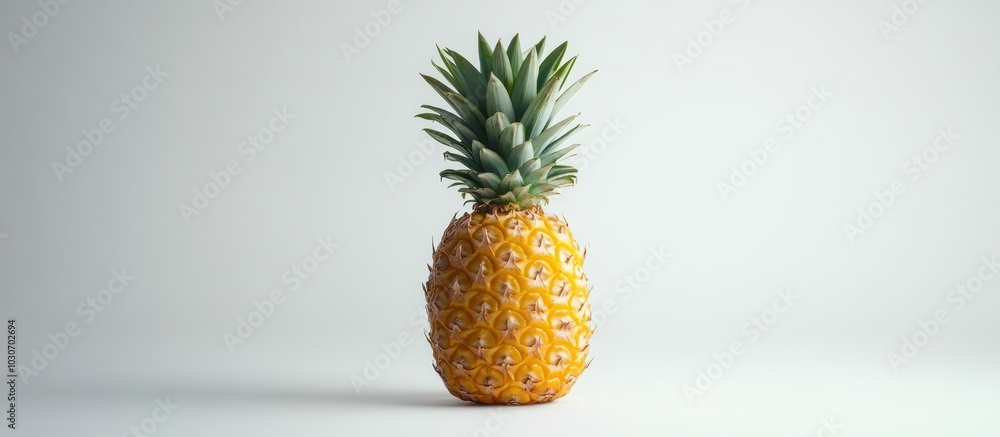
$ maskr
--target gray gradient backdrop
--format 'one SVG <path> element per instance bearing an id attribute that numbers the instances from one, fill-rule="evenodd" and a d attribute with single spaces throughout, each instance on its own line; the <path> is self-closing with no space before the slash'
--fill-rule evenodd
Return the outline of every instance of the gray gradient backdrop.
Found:
<path id="1" fill-rule="evenodd" d="M 18 431 L 2 435 L 53 436 L 129 435 L 134 425 L 158 436 L 231 435 L 681 435 L 1000 436 L 1000 281 L 981 260 L 999 255 L 1000 55 L 1000 3 L 988 1 L 641 1 L 421 2 L 387 2 L 257 1 L 74 1 L 55 7 L 19 0 L 0 5 L 0 131 L 0 317 L 17 319 L 20 364 L 38 372 L 19 379 Z M 412 118 L 421 103 L 441 104 L 417 73 L 430 73 L 435 42 L 472 53 L 477 29 L 490 39 L 547 35 L 581 56 L 574 73 L 601 70 L 569 106 L 593 127 L 582 133 L 581 180 L 547 208 L 566 217 L 590 251 L 587 266 L 601 327 L 593 338 L 593 364 L 568 397 L 547 406 L 501 409 L 466 407 L 449 397 L 430 365 L 430 349 L 422 338 L 422 291 L 432 245 L 463 201 L 438 178 L 443 147 L 422 144 L 424 121 Z M 195 216 L 181 211 L 229 165 L 240 170 Z M 109 133 L 80 161 L 66 155 L 103 121 Z M 118 294 L 101 291 L 121 269 L 134 279 Z M 225 340 L 249 317 L 259 326 L 239 344 Z M 343 48 L 366 28 L 376 35 L 347 57 Z M 792 304 L 771 309 L 779 290 L 790 290 Z M 276 288 L 285 296 L 272 312 L 263 303 Z M 243 142 L 249 134 L 264 138 L 253 157 Z M 941 128 L 958 136 L 933 148 Z M 329 257 L 316 240 L 328 238 L 336 246 Z M 665 264 L 649 257 L 661 250 L 670 254 Z M 76 323 L 75 336 L 62 338 L 67 323 Z M 179 405 L 166 416 L 157 402 Z M 867 224 L 859 207 L 879 216 Z M 719 183 L 739 183 L 723 196 Z M 291 278 L 301 264 L 313 273 Z M 862 235 L 844 230 L 863 221 Z M 726 358 L 734 341 L 741 355 Z M 905 349 L 903 337 L 923 346 Z"/>

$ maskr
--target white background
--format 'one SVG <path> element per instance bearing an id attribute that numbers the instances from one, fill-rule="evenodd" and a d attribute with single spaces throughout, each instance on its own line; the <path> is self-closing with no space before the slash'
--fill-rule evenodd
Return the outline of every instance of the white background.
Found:
<path id="1" fill-rule="evenodd" d="M 158 398 L 180 405 L 154 435 L 745 435 L 827 435 L 822 421 L 834 420 L 836 436 L 1000 435 L 996 415 L 1000 402 L 1000 280 L 989 281 L 960 308 L 948 296 L 976 275 L 984 257 L 1000 255 L 998 185 L 1000 4 L 984 0 L 929 1 L 886 36 L 880 29 L 903 0 L 699 2 L 657 1 L 405 2 L 361 51 L 348 57 L 342 51 L 388 2 L 246 1 L 221 14 L 211 2 L 70 2 L 24 43 L 0 49 L 0 318 L 17 318 L 19 358 L 24 366 L 72 321 L 81 331 L 42 369 L 18 385 L 18 436 L 121 435 L 150 416 Z M 500 410 L 466 405 L 450 397 L 431 368 L 430 349 L 422 338 L 422 291 L 432 246 L 463 201 L 439 179 L 441 145 L 424 159 L 419 104 L 442 104 L 416 73 L 431 73 L 435 42 L 473 56 L 477 29 L 493 41 L 520 33 L 529 42 L 549 34 L 550 47 L 569 39 L 569 53 L 581 55 L 573 76 L 601 70 L 567 107 L 593 126 L 582 134 L 581 181 L 553 201 L 547 211 L 566 216 L 580 240 L 591 246 L 586 270 L 595 288 L 592 302 L 604 321 L 593 338 L 593 364 L 570 395 L 552 404 Z M 52 166 L 107 116 L 116 128 L 71 172 L 57 176 Z M 234 159 L 242 170 L 202 211 L 187 222 L 179 209 Z M 288 298 L 232 352 L 224 339 L 276 288 Z M 303 261 L 326 235 L 340 245 L 296 291 L 282 280 L 286 270 Z M 251 162 L 239 150 L 241 141 L 265 127 L 282 107 L 296 117 Z M 843 229 L 898 179 L 905 189 L 862 234 L 850 238 Z M 894 367 L 889 358 L 940 309 L 949 319 L 907 363 Z M 781 147 L 725 198 L 717 188 L 770 137 Z M 157 66 L 168 74 L 123 121 L 113 103 Z M 117 268 L 136 278 L 88 323 L 77 306 L 100 294 Z M 41 6 L 21 0 L 0 5 L 0 28 L 7 42 Z M 734 343 L 745 351 L 691 403 L 684 392 Z M 351 382 L 403 332 L 413 339 L 357 394 Z M 750 336 L 744 325 L 767 312 L 780 288 L 798 297 L 760 337 Z M 833 94 L 788 138 L 777 122 L 806 104 L 815 86 Z M 728 9 L 734 18 L 681 69 L 675 59 L 693 41 Z M 938 157 L 915 181 L 903 166 L 925 152 Z M 946 152 L 929 152 L 941 128 L 961 135 Z M 664 268 L 643 270 L 652 249 L 672 254 Z M 400 183 L 388 184 L 386 173 L 400 173 L 401 161 L 414 165 Z M 646 279 L 629 294 L 616 294 L 635 275 Z"/>

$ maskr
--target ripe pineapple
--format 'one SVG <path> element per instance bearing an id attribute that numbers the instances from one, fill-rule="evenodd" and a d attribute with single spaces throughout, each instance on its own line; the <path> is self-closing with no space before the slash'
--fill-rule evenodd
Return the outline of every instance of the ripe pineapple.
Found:
<path id="1" fill-rule="evenodd" d="M 444 152 L 445 158 L 461 164 L 465 168 L 442 170 L 441 177 L 451 179 L 473 206 L 473 212 L 452 219 L 434 253 L 428 281 L 424 287 L 431 329 L 428 336 L 434 355 L 434 367 L 453 396 L 477 403 L 527 404 L 551 401 L 567 394 L 585 368 L 591 333 L 588 281 L 583 271 L 584 255 L 565 222 L 541 208 L 561 188 L 575 183 L 577 169 L 557 163 L 579 145 L 565 146 L 569 136 L 586 126 L 572 125 L 577 115 L 553 123 L 557 113 L 594 73 L 588 74 L 562 91 L 576 58 L 563 62 L 567 46 L 565 42 L 543 58 L 544 39 L 523 53 L 517 35 L 506 49 L 500 41 L 493 48 L 479 34 L 479 69 L 456 51 L 438 49 L 444 67 L 433 64 L 451 87 L 430 76 L 422 75 L 455 112 L 429 105 L 422 106 L 430 111 L 417 116 L 444 125 L 454 136 L 431 129 L 424 129 L 433 138 L 458 152 Z"/>

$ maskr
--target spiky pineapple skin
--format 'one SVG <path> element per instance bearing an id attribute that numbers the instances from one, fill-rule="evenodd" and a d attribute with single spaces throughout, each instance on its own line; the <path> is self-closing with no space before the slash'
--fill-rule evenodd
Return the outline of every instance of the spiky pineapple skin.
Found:
<path id="1" fill-rule="evenodd" d="M 551 401 L 567 394 L 585 368 L 592 328 L 587 279 L 583 269 L 584 255 L 565 221 L 536 208 L 525 210 L 478 210 L 453 219 L 433 255 L 430 277 L 424 288 L 430 325 L 428 339 L 433 349 L 434 367 L 452 395 L 467 401 L 489 404 L 531 404 Z"/>

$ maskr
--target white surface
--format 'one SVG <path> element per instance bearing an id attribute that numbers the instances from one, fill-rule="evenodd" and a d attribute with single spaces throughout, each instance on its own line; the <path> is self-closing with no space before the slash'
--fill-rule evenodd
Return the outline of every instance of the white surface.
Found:
<path id="1" fill-rule="evenodd" d="M 574 73 L 601 70 L 567 107 L 593 126 L 578 138 L 585 145 L 580 184 L 564 192 L 547 210 L 567 216 L 578 238 L 591 246 L 586 270 L 595 287 L 594 306 L 613 310 L 593 339 L 593 364 L 569 396 L 551 405 L 507 410 L 512 417 L 494 434 L 815 435 L 826 417 L 845 424 L 837 435 L 1000 436 L 995 416 L 1000 398 L 1000 283 L 991 280 L 960 309 L 951 290 L 977 273 L 981 258 L 1000 254 L 1000 175 L 998 3 L 982 0 L 927 2 L 886 40 L 876 24 L 892 17 L 894 1 L 584 2 L 553 29 L 548 18 L 560 2 L 407 2 L 370 44 L 348 62 L 339 48 L 389 2 L 244 1 L 221 20 L 210 2 L 70 2 L 17 53 L 0 46 L 0 318 L 18 318 L 20 358 L 24 364 L 70 321 L 82 331 L 18 393 L 21 436 L 119 435 L 148 416 L 160 396 L 182 405 L 154 435 L 385 435 L 397 433 L 450 436 L 474 435 L 491 410 L 455 404 L 430 367 L 430 349 L 420 338 L 424 282 L 431 246 L 462 202 L 439 178 L 441 145 L 400 184 L 390 187 L 384 177 L 416 152 L 426 123 L 413 118 L 421 103 L 441 104 L 416 72 L 430 73 L 435 42 L 472 55 L 477 29 L 493 40 L 520 32 L 527 42 L 547 34 L 581 56 Z M 50 167 L 104 117 L 114 117 L 115 130 L 61 183 Z M 233 159 L 243 170 L 188 224 L 177 208 Z M 716 186 L 770 137 L 782 146 L 737 192 L 724 201 Z M 907 191 L 853 244 L 842 228 L 898 179 Z M 689 404 L 682 390 L 736 340 L 747 349 L 704 395 Z M 232 353 L 223 339 L 276 288 L 287 292 L 287 300 Z M 950 321 L 896 373 L 886 357 L 940 309 Z M 694 63 L 679 71 L 672 57 L 727 8 L 736 18 Z M 358 397 L 349 380 L 403 332 L 414 339 Z M 951 126 L 962 137 L 916 181 L 903 169 L 906 162 L 932 145 L 939 129 Z M 90 322 L 77 310 L 121 268 L 136 279 Z M 238 148 L 245 137 L 265 127 L 281 107 L 296 116 L 252 162 Z M 124 121 L 113 104 L 157 65 L 169 74 Z M 835 93 L 789 139 L 775 122 L 807 102 L 813 86 Z M 742 327 L 770 306 L 780 288 L 799 297 L 756 342 Z M 294 292 L 284 272 L 308 258 L 324 235 L 340 245 Z M 21 18 L 40 10 L 35 1 L 6 1 L 0 7 L 0 32 L 20 31 Z M 629 276 L 642 275 L 651 249 L 661 248 L 673 255 L 630 295 L 617 293 Z M 596 140 L 616 118 L 623 130 L 604 150 Z"/>
<path id="2" fill-rule="evenodd" d="M 633 371 L 618 375 L 599 367 L 593 367 L 570 396 L 553 403 L 529 407 L 489 407 L 460 402 L 441 390 L 439 382 L 428 379 L 434 374 L 425 371 L 413 378 L 387 377 L 382 387 L 359 396 L 334 385 L 285 385 L 279 388 L 265 380 L 238 388 L 225 388 L 210 384 L 150 393 L 73 391 L 34 398 L 24 407 L 23 419 L 39 435 L 64 435 L 71 423 L 77 436 L 118 435 L 151 414 L 156 398 L 168 398 L 179 407 L 176 414 L 158 428 L 155 435 L 415 435 L 419 436 L 522 435 L 653 435 L 717 436 L 722 435 L 767 436 L 781 435 L 814 436 L 823 428 L 824 420 L 837 424 L 836 435 L 880 436 L 897 435 L 939 435 L 996 436 L 995 413 L 1000 405 L 996 394 L 999 387 L 995 371 L 964 372 L 920 370 L 892 377 L 834 365 L 823 367 L 815 364 L 794 368 L 768 367 L 759 355 L 724 379 L 710 397 L 689 406 L 678 394 L 673 379 L 686 374 L 686 370 L 669 366 L 641 366 L 644 371 L 659 371 L 664 377 L 642 378 Z M 502 417 L 504 422 L 495 427 L 486 423 L 489 417 Z M 488 426 L 496 432 L 483 433 Z"/>

